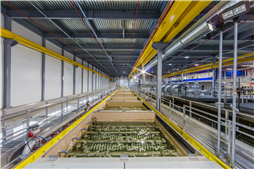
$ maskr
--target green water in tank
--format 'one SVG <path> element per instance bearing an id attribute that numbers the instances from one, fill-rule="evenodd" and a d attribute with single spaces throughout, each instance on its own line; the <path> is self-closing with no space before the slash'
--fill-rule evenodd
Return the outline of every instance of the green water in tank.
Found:
<path id="1" fill-rule="evenodd" d="M 88 128 L 87 132 L 84 132 L 79 140 L 72 148 L 66 156 L 70 158 L 87 157 L 120 157 L 120 155 L 128 155 L 128 157 L 159 157 L 182 156 L 168 138 L 155 123 L 133 122 L 132 123 L 126 122 L 114 122 L 100 123 L 101 122 L 94 124 Z"/>

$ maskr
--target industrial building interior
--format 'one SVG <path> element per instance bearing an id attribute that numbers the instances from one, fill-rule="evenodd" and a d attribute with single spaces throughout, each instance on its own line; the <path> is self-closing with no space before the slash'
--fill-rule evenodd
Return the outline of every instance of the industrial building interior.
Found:
<path id="1" fill-rule="evenodd" d="M 1 147 L 1 168 L 8 169 L 15 168 L 36 169 L 55 168 L 59 169 L 90 168 L 131 169 L 138 168 L 232 168 L 249 169 L 254 168 L 254 10 L 254 1 L 231 0 L 227 1 L 197 0 L 178 0 L 174 1 L 148 0 L 58 0 L 39 1 L 21 0 L 1 0 L 1 63 L 0 83 L 1 133 L 0 137 Z"/>

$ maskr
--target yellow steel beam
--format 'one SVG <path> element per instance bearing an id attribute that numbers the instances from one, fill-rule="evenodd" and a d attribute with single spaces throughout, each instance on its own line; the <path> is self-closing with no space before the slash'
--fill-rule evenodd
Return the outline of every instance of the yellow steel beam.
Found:
<path id="1" fill-rule="evenodd" d="M 146 49 L 140 58 L 137 64 L 138 67 L 150 53 L 154 50 L 157 51 L 151 47 L 154 42 L 160 42 L 161 40 L 165 35 L 169 31 L 173 28 L 176 22 L 181 16 L 184 12 L 189 6 L 192 2 L 193 1 L 175 1 L 174 3 L 165 17 L 163 21 L 153 37 L 148 45 Z"/>
<path id="2" fill-rule="evenodd" d="M 155 56 L 157 52 L 156 50 L 152 48 L 152 43 L 157 42 L 162 42 L 160 41 L 167 43 L 171 40 L 185 27 L 202 11 L 205 7 L 211 3 L 211 0 L 209 1 L 175 1 L 171 8 L 153 37 L 144 52 L 141 56 L 137 63 L 132 70 L 130 74 L 131 74 L 136 71 L 135 70 L 136 65 L 137 66 L 144 65 Z"/>
<path id="3" fill-rule="evenodd" d="M 171 121 L 161 113 L 158 111 L 152 106 L 143 99 L 137 94 L 133 91 L 134 94 L 148 106 L 159 116 L 166 122 L 170 125 L 180 134 L 189 142 L 196 148 L 205 156 L 209 159 L 209 160 L 214 161 L 219 164 L 222 168 L 228 169 L 232 168 L 230 167 L 216 156 L 208 150 L 196 140 L 184 131 L 181 128 Z"/>
<path id="4" fill-rule="evenodd" d="M 168 77 L 177 75 L 189 73 L 201 71 L 219 67 L 219 62 L 214 63 L 216 64 L 211 64 L 213 63 L 203 65 L 196 67 L 191 68 L 183 70 L 184 71 L 179 71 L 167 74 L 167 75 L 162 76 L 164 79 L 164 77 Z M 237 63 L 243 63 L 247 62 L 254 61 L 254 53 L 248 53 L 250 54 L 243 55 L 238 57 L 237 59 Z M 233 58 L 228 58 L 230 59 L 226 59 L 222 61 L 222 65 L 223 67 L 231 65 L 233 65 Z"/>
<path id="5" fill-rule="evenodd" d="M 9 39 L 12 39 L 19 42 L 19 44 L 20 44 L 27 47 L 35 50 L 46 54 L 58 59 L 62 60 L 73 65 L 75 65 L 87 70 L 105 77 L 109 79 L 110 79 L 109 77 L 102 74 L 83 65 L 76 62 L 61 55 L 53 51 L 46 48 L 31 41 L 16 34 L 1 27 L 1 37 Z"/>
<path id="6" fill-rule="evenodd" d="M 84 115 L 77 120 L 67 128 L 51 140 L 49 141 L 24 160 L 19 163 L 15 168 L 16 169 L 21 169 L 23 168 L 30 163 L 32 163 L 38 158 L 42 155 L 53 146 L 61 139 L 66 135 L 80 123 L 88 116 L 97 108 L 104 102 L 117 92 L 120 89 L 118 88 L 117 90 L 110 95 L 97 105 L 94 107 Z"/>

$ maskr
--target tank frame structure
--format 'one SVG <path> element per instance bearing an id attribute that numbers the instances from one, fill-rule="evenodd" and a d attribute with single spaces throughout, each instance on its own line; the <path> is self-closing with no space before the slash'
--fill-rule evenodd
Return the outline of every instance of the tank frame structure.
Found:
<path id="1" fill-rule="evenodd" d="M 151 162 L 150 165 L 156 167 L 159 162 L 161 166 L 169 165 L 170 166 L 178 166 L 180 162 L 180 167 L 186 167 L 191 166 L 196 167 L 200 166 L 214 168 L 230 168 L 215 156 L 211 154 L 207 156 L 208 151 L 201 145 L 196 146 L 190 136 L 187 141 L 185 137 L 188 135 L 183 135 L 178 132 L 185 132 L 176 126 L 137 95 L 136 93 L 132 92 L 136 99 L 129 101 L 125 101 L 122 95 L 123 100 L 114 101 L 111 97 L 120 97 L 118 92 L 122 92 L 121 90 L 117 90 L 93 108 L 65 130 L 61 136 L 55 138 L 56 140 L 46 144 L 26 159 L 16 166 L 18 168 L 33 168 L 36 166 L 53 168 L 49 166 L 61 168 L 73 168 L 76 166 L 84 166 L 84 168 L 88 168 L 92 166 L 103 167 L 115 166 L 115 168 L 124 168 L 123 164 L 127 168 L 133 166 L 146 166 L 147 162 Z M 100 123 L 101 122 L 154 122 L 170 140 L 181 153 L 184 156 L 178 157 L 138 157 L 132 158 L 123 154 L 119 154 L 120 157 L 112 158 L 81 158 L 83 157 L 75 158 L 64 158 L 73 147 L 73 145 L 77 144 L 84 133 L 89 133 L 92 126 Z M 132 106 L 136 104 L 140 106 L 145 107 L 144 111 L 125 111 L 124 109 L 121 111 L 104 111 L 105 106 L 113 106 L 121 103 L 127 107 L 132 104 Z"/>

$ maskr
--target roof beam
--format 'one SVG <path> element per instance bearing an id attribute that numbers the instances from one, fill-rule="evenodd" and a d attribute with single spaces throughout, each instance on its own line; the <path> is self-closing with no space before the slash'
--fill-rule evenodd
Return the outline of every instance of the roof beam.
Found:
<path id="1" fill-rule="evenodd" d="M 115 53 L 110 53 L 108 54 L 112 57 L 117 57 L 128 58 L 129 55 L 127 54 L 122 54 L 120 53 L 118 54 L 114 52 Z M 91 53 L 93 56 L 98 57 L 104 57 L 106 56 L 102 53 Z M 139 55 L 140 54 L 130 54 L 130 57 L 137 57 L 138 59 Z M 81 53 L 84 54 L 86 57 L 87 53 L 86 53 Z"/>
<path id="2" fill-rule="evenodd" d="M 124 39 L 125 37 L 125 20 L 122 20 L 122 25 L 123 29 L 122 33 L 123 32 L 122 34 Z"/>
<path id="3" fill-rule="evenodd" d="M 101 33 L 97 33 L 98 39 L 102 39 L 106 38 L 111 39 L 122 39 L 123 37 L 123 35 L 121 34 Z M 70 34 L 70 37 L 73 38 L 79 38 L 77 39 L 86 38 L 93 38 L 91 34 L 85 33 L 83 34 Z M 150 36 L 147 34 L 134 34 L 133 39 L 146 39 Z M 65 34 L 61 33 L 55 33 L 56 36 L 62 39 L 67 38 L 68 40 L 69 36 L 68 38 Z M 47 39 L 57 39 L 56 37 L 48 33 L 45 33 L 44 36 Z M 130 34 L 125 34 L 125 38 L 127 39 L 131 39 L 132 35 Z"/>
<path id="4" fill-rule="evenodd" d="M 36 11 L 32 11 L 20 10 L 30 18 L 43 19 L 78 19 L 80 18 L 78 14 L 75 10 L 71 11 L 41 11 L 49 18 L 45 18 L 40 12 Z M 135 18 L 135 12 L 115 12 L 97 11 L 84 11 L 84 12 L 87 17 L 86 19 L 90 20 L 99 19 L 113 19 L 130 20 L 134 20 Z M 160 17 L 160 13 L 158 12 L 139 12 L 137 16 L 137 20 L 156 20 Z M 23 15 L 18 11 L 14 10 L 9 10 L 6 12 L 5 10 L 5 14 L 15 19 L 29 19 Z M 78 13 L 81 13 L 80 9 Z"/>
<path id="5" fill-rule="evenodd" d="M 104 45 L 104 49 L 129 49 L 130 47 L 126 45 Z M 81 46 L 85 49 L 99 49 L 101 48 L 97 45 L 83 45 Z M 143 48 L 142 45 L 134 45 L 133 44 L 132 49 L 141 49 Z M 73 46 L 72 44 L 72 48 L 76 49 L 80 49 L 80 47 L 78 46 Z M 65 44 L 64 49 L 71 49 L 71 47 L 70 47 L 66 45 Z"/>

